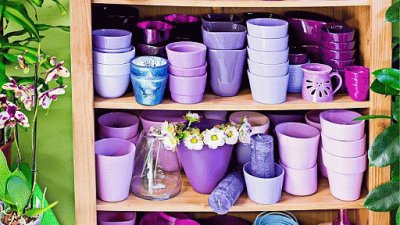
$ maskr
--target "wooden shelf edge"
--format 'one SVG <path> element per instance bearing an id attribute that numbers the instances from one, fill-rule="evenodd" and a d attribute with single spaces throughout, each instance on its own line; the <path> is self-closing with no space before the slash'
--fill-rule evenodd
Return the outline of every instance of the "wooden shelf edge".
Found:
<path id="1" fill-rule="evenodd" d="M 193 7 L 264 7 L 268 8 L 287 7 L 332 7 L 355 6 L 370 6 L 370 0 L 283 0 L 279 1 L 255 0 L 188 0 L 165 0 L 161 1 L 155 0 L 92 0 L 92 3 L 118 4 L 133 5 L 158 6 L 170 6 Z"/>

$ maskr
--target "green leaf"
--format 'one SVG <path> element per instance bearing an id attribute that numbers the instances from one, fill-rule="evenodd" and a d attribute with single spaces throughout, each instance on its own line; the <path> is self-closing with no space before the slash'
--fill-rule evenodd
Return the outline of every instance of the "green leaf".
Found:
<path id="1" fill-rule="evenodd" d="M 398 45 L 394 47 L 393 50 L 393 57 L 392 61 L 395 62 L 398 60 L 399 60 L 400 56 L 400 46 Z"/>
<path id="2" fill-rule="evenodd" d="M 25 213 L 25 215 L 29 217 L 33 217 L 41 214 L 49 210 L 58 204 L 58 201 L 56 201 L 44 208 L 40 208 L 28 209 Z"/>
<path id="3" fill-rule="evenodd" d="M 399 174 L 400 176 L 399 172 L 400 174 L 399 169 L 399 161 L 398 161 L 393 165 L 392 170 L 391 178 L 392 176 L 392 181 L 396 181 L 399 182 Z"/>
<path id="4" fill-rule="evenodd" d="M 393 23 L 399 22 L 400 3 L 400 2 L 398 2 L 391 5 L 386 12 L 385 16 L 386 20 L 387 21 Z"/>
<path id="5" fill-rule="evenodd" d="M 380 186 L 373 190 L 368 194 L 364 203 L 364 207 L 365 207 L 372 211 L 383 212 L 397 210 L 400 204 L 400 183 L 391 181 Z"/>
<path id="6" fill-rule="evenodd" d="M 5 4 L 1 4 L 0 7 L 0 11 L 4 11 L 4 16 L 7 20 L 12 21 L 18 24 L 24 28 L 31 34 L 36 37 L 39 38 L 39 34 L 36 28 L 32 19 L 30 18 L 28 13 L 24 5 L 20 3 L 5 1 Z"/>
<path id="7" fill-rule="evenodd" d="M 41 7 L 43 4 L 44 0 L 27 0 L 29 1 L 36 5 L 36 6 Z"/>
<path id="8" fill-rule="evenodd" d="M 9 81 L 8 80 L 8 79 L 6 75 L 5 69 L 6 69 L 5 65 L 1 60 L 0 62 L 0 93 L 3 89 L 2 86 Z"/>
<path id="9" fill-rule="evenodd" d="M 395 96 L 394 99 L 392 106 L 392 115 L 395 121 L 399 122 L 399 116 L 400 118 L 399 114 L 400 102 L 400 98 L 399 96 Z"/>
<path id="10" fill-rule="evenodd" d="M 394 163 L 396 161 L 397 161 L 400 154 L 400 145 L 399 124 L 396 123 L 387 128 L 376 138 L 368 152 L 368 156 L 370 164 L 377 167 L 384 167 Z"/>
<path id="11" fill-rule="evenodd" d="M 398 91 L 400 90 L 400 70 L 391 68 L 385 68 L 374 71 L 373 73 L 378 80 L 385 85 Z"/>
<path id="12" fill-rule="evenodd" d="M 51 0 L 57 5 L 58 9 L 62 15 L 66 15 L 67 12 L 64 6 L 57 0 Z"/>
<path id="13" fill-rule="evenodd" d="M 394 95 L 398 95 L 399 93 L 400 92 L 396 90 L 385 85 L 378 80 L 376 80 L 378 79 L 374 80 L 370 88 L 370 89 L 376 93 L 384 95 L 389 95 L 393 96 Z"/>
<path id="14" fill-rule="evenodd" d="M 392 119 L 392 117 L 384 115 L 368 115 L 364 116 L 361 116 L 354 119 L 352 120 L 355 121 L 365 120 L 376 119 Z"/>
<path id="15" fill-rule="evenodd" d="M 23 179 L 18 176 L 11 176 L 7 183 L 7 193 L 9 194 L 10 198 L 15 204 L 17 208 L 19 214 L 23 214 L 22 213 L 28 203 L 30 197 L 31 191 L 27 184 L 26 180 Z"/>
<path id="16" fill-rule="evenodd" d="M 32 180 L 32 176 L 31 169 L 28 163 L 24 162 L 21 162 L 19 167 L 19 171 L 23 173 L 24 179 L 26 179 L 29 186 L 31 186 Z M 17 163 L 13 163 L 11 166 L 12 170 L 14 170 L 14 172 L 17 168 Z M 19 84 L 23 84 L 21 82 L 17 81 Z M 32 80 L 31 84 L 33 82 Z"/>
<path id="17" fill-rule="evenodd" d="M 396 215 L 396 219 L 395 220 L 397 225 L 400 225 L 400 206 L 397 210 Z"/>
<path id="18" fill-rule="evenodd" d="M 37 24 L 35 25 L 38 31 L 45 31 L 52 28 L 55 29 L 60 29 L 67 32 L 70 32 L 70 26 L 54 26 L 46 24 Z"/>
<path id="19" fill-rule="evenodd" d="M 1 152 L 0 155 L 0 196 L 4 196 L 6 192 L 6 187 L 7 181 L 11 173 L 8 167 L 6 158 L 5 157 L 2 151 L 0 151 Z"/>

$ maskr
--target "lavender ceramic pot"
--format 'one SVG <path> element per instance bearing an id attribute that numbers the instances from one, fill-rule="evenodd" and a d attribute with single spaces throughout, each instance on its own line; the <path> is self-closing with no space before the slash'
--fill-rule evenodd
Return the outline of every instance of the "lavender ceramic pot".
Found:
<path id="1" fill-rule="evenodd" d="M 93 63 L 106 64 L 110 64 L 114 65 L 119 64 L 124 64 L 129 63 L 132 58 L 134 58 L 135 54 L 135 49 L 134 47 L 131 51 L 120 53 L 105 53 L 101 52 L 93 51 Z"/>
<path id="2" fill-rule="evenodd" d="M 287 36 L 288 32 L 288 28 L 289 26 L 287 21 L 279 19 L 271 18 L 258 18 L 254 19 L 251 19 L 246 21 L 246 23 L 248 30 L 249 35 L 256 38 L 271 39 L 282 38 Z"/>
<path id="3" fill-rule="evenodd" d="M 283 187 L 284 191 L 290 194 L 300 196 L 305 196 L 314 194 L 317 190 L 318 184 L 318 174 L 317 163 L 312 168 L 303 170 L 294 169 L 287 167 L 281 163 L 281 165 L 285 171 L 284 183 Z"/>
<path id="4" fill-rule="evenodd" d="M 130 46 L 129 47 L 117 49 L 108 49 L 93 47 L 93 51 L 105 53 L 123 53 L 131 51 L 133 48 L 134 47 Z"/>
<path id="5" fill-rule="evenodd" d="M 266 115 L 270 118 L 271 124 L 271 125 L 275 127 L 280 124 L 282 123 L 289 122 L 297 122 L 304 123 L 304 115 L 303 113 L 295 112 L 281 111 L 283 112 L 275 113 L 269 113 Z"/>
<path id="6" fill-rule="evenodd" d="M 93 73 L 96 74 L 107 76 L 121 76 L 129 74 L 129 61 L 128 63 L 122 64 L 111 65 L 107 64 L 94 63 L 93 66 Z"/>
<path id="7" fill-rule="evenodd" d="M 250 86 L 253 100 L 265 104 L 278 104 L 282 103 L 286 101 L 288 83 L 289 79 L 289 75 L 281 76 L 258 76 L 253 74 L 248 71 Z"/>
<path id="8" fill-rule="evenodd" d="M 172 75 L 183 77 L 194 77 L 201 76 L 205 74 L 207 69 L 207 61 L 205 64 L 199 67 L 191 68 L 182 68 L 169 65 L 169 73 Z"/>
<path id="9" fill-rule="evenodd" d="M 267 133 L 270 126 L 270 122 L 269 118 L 265 115 L 257 112 L 249 111 L 239 111 L 232 113 L 229 117 L 229 121 L 233 124 L 241 124 L 244 117 L 245 117 L 249 120 L 248 121 L 252 127 L 252 129 L 251 136 L 252 134 L 263 133 Z"/>
<path id="10" fill-rule="evenodd" d="M 354 121 L 355 118 L 362 116 L 360 113 L 348 110 L 326 110 L 320 114 L 321 128 L 323 133 L 327 136 L 331 138 L 336 140 L 347 141 L 352 141 L 359 140 L 363 138 L 365 134 L 365 121 L 363 120 L 358 121 Z"/>
<path id="11" fill-rule="evenodd" d="M 129 83 L 129 75 L 115 76 L 108 76 L 104 75 L 94 74 L 94 84 L 96 92 L 102 97 L 105 98 L 114 98 L 121 97 L 126 91 L 128 87 Z"/>
<path id="12" fill-rule="evenodd" d="M 255 62 L 251 61 L 253 60 L 247 59 L 248 64 L 248 68 L 251 73 L 255 75 L 262 76 L 284 76 L 288 74 L 289 70 L 289 61 L 283 62 L 285 63 L 275 64 L 263 64 Z"/>
<path id="13" fill-rule="evenodd" d="M 288 49 L 288 44 L 289 36 L 287 36 L 279 38 L 273 38 L 269 39 L 265 38 L 258 38 L 247 35 L 247 39 L 249 48 L 260 51 L 268 52 L 281 51 Z"/>
<path id="14" fill-rule="evenodd" d="M 188 104 L 193 104 L 198 103 L 202 101 L 206 85 L 207 77 L 206 73 L 201 76 L 191 77 L 182 77 L 178 76 L 170 75 L 169 86 L 170 91 L 172 100 L 179 103 Z"/>
<path id="15" fill-rule="evenodd" d="M 309 63 L 311 64 L 306 64 L 301 67 L 304 73 L 302 88 L 302 95 L 303 99 L 313 102 L 328 102 L 333 101 L 334 95 L 340 88 L 342 85 L 342 79 L 340 75 L 336 72 L 332 72 L 332 68 L 326 65 L 315 63 Z M 333 90 L 331 78 L 334 76 L 338 78 L 339 82 L 338 86 Z"/>
<path id="16" fill-rule="evenodd" d="M 148 44 L 159 44 L 165 42 L 171 38 L 171 30 L 175 28 L 173 25 L 165 22 L 159 21 L 151 21 L 147 20 L 149 21 L 142 21 L 136 24 L 136 26 L 138 29 L 138 37 L 141 41 L 141 43 Z"/>
<path id="17" fill-rule="evenodd" d="M 246 49 L 236 50 L 218 50 L 208 49 L 208 56 L 210 67 L 211 86 L 212 90 L 216 95 L 225 97 L 230 96 L 235 96 L 239 91 L 241 84 L 243 73 L 244 64 L 246 56 Z"/>
<path id="18" fill-rule="evenodd" d="M 200 67 L 204 65 L 206 61 L 205 62 L 206 54 L 206 46 L 200 43 L 187 41 L 181 41 L 168 44 L 166 47 L 167 54 L 169 63 L 174 66 L 182 68 L 191 68 Z"/>
<path id="19" fill-rule="evenodd" d="M 251 61 L 262 64 L 268 64 L 272 65 L 277 64 L 281 64 L 287 62 L 288 60 L 289 49 L 288 48 L 282 51 L 261 51 L 253 49 L 248 47 L 247 49 L 248 53 L 248 57 Z"/>
<path id="20" fill-rule="evenodd" d="M 243 49 L 245 44 L 246 36 L 246 32 L 247 30 L 245 26 L 239 24 L 219 22 L 220 23 L 213 23 L 202 26 L 202 30 L 203 42 L 209 49 L 221 49 L 228 50 L 239 49 Z"/>
<path id="21" fill-rule="evenodd" d="M 321 30 L 321 36 L 322 40 L 326 41 L 335 42 L 350 42 L 354 40 L 355 33 L 355 29 L 344 25 L 336 24 L 332 24 L 334 25 L 327 25 L 322 27 Z"/>
<path id="22" fill-rule="evenodd" d="M 243 18 L 241 16 L 232 14 L 217 13 L 214 13 L 210 14 L 206 14 L 201 18 L 202 22 L 202 25 L 206 25 L 218 22 L 218 23 L 220 22 L 231 23 L 240 24 L 243 22 Z"/>
<path id="23" fill-rule="evenodd" d="M 114 138 L 129 139 L 134 137 L 138 134 L 139 120 L 135 115 L 129 113 L 123 112 L 110 112 L 112 113 L 107 113 L 100 116 L 97 121 L 98 123 L 98 135 L 104 138 Z"/>
<path id="24" fill-rule="evenodd" d="M 134 225 L 136 220 L 136 213 L 134 212 L 116 212 L 102 211 L 98 211 L 97 215 L 98 223 L 100 225 Z"/>
<path id="25" fill-rule="evenodd" d="M 120 49 L 129 48 L 131 45 L 132 33 L 128 31 L 124 30 L 116 29 L 98 29 L 100 30 L 96 30 L 92 31 L 93 45 L 95 48 L 106 49 Z"/>
<path id="26" fill-rule="evenodd" d="M 290 46 L 289 51 L 289 62 L 291 65 L 295 65 L 304 64 L 308 62 L 308 56 L 307 51 L 305 48 L 296 46 Z"/>

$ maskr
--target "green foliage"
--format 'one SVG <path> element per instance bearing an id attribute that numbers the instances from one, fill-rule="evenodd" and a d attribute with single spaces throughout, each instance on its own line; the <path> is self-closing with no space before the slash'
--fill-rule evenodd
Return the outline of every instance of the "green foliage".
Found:
<path id="1" fill-rule="evenodd" d="M 399 133 L 400 131 L 399 124 L 395 123 L 386 129 L 376 138 L 368 152 L 369 161 L 371 165 L 379 167 L 384 167 L 392 164 L 397 161 L 400 154 L 400 137 Z"/>
<path id="2" fill-rule="evenodd" d="M 373 72 L 377 80 L 378 80 L 383 84 L 386 86 L 398 91 L 400 90 L 400 70 L 391 68 L 383 68 L 385 69 L 380 69 Z"/>
<path id="3" fill-rule="evenodd" d="M 373 211 L 383 212 L 388 211 L 393 211 L 398 209 L 400 205 L 400 182 L 391 181 L 389 182 L 384 184 L 371 191 L 368 195 L 366 200 L 364 203 L 364 207 L 365 207 Z"/>
<path id="4" fill-rule="evenodd" d="M 395 23 L 399 22 L 400 18 L 399 19 L 400 6 L 400 2 L 398 2 L 391 5 L 386 12 L 385 17 L 386 17 L 386 21 L 393 23 Z"/>
<path id="5" fill-rule="evenodd" d="M 400 163 L 398 160 L 394 165 L 392 169 L 392 173 L 391 178 L 392 176 L 392 181 L 400 182 L 398 181 L 400 181 L 399 176 L 400 175 L 399 172 L 400 174 L 399 167 L 399 163 Z"/>
<path id="6" fill-rule="evenodd" d="M 25 180 L 18 176 L 12 176 L 8 179 L 7 186 L 7 193 L 10 197 L 10 199 L 14 204 L 19 215 L 23 215 L 24 210 L 28 203 L 30 196 L 30 190 Z"/>

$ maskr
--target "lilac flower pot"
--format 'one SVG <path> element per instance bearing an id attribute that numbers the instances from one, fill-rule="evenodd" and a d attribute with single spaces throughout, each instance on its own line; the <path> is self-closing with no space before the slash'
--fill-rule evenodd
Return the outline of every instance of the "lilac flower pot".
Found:
<path id="1" fill-rule="evenodd" d="M 133 46 L 130 46 L 126 48 L 116 49 L 106 49 L 93 47 L 93 51 L 105 53 L 123 53 L 131 51 L 133 48 Z"/>
<path id="2" fill-rule="evenodd" d="M 368 68 L 361 66 L 350 66 L 345 68 L 345 84 L 350 97 L 354 100 L 357 101 L 364 101 L 368 99 L 368 95 L 370 82 L 370 71 Z"/>
<path id="3" fill-rule="evenodd" d="M 301 93 L 302 89 L 302 85 L 303 81 L 304 73 L 302 69 L 302 66 L 308 63 L 310 62 L 308 62 L 304 64 L 293 65 L 289 65 L 289 75 L 288 92 L 291 93 Z"/>
<path id="4" fill-rule="evenodd" d="M 332 50 L 343 51 L 353 50 L 355 46 L 355 41 L 347 42 L 335 42 L 323 40 L 321 42 L 321 48 L 326 49 Z"/>
<path id="5" fill-rule="evenodd" d="M 104 114 L 98 118 L 97 123 L 98 121 L 98 134 L 104 138 L 112 138 L 129 139 L 135 137 L 138 133 L 139 119 L 134 115 L 129 113 L 123 112 L 113 112 Z"/>
<path id="6" fill-rule="evenodd" d="M 129 51 L 121 53 L 105 53 L 101 52 L 93 51 L 93 63 L 106 64 L 110 64 L 114 65 L 119 64 L 124 64 L 129 63 L 132 58 L 134 58 L 135 54 L 135 48 L 134 48 L 130 51 Z"/>
<path id="7" fill-rule="evenodd" d="M 203 76 L 189 77 L 182 77 L 178 76 L 170 75 L 169 87 L 171 92 L 171 96 L 172 100 L 179 103 L 188 104 L 193 104 L 198 103 L 202 101 L 206 85 L 207 77 L 206 72 Z"/>
<path id="8" fill-rule="evenodd" d="M 181 68 L 170 65 L 169 66 L 169 73 L 172 75 L 183 77 L 194 77 L 201 76 L 205 74 L 207 70 L 207 61 L 205 64 L 199 67 L 191 68 Z"/>
<path id="9" fill-rule="evenodd" d="M 289 51 L 289 63 L 292 65 L 296 65 L 303 64 L 308 62 L 308 58 L 307 51 L 305 48 L 297 46 L 290 46 Z"/>
<path id="10" fill-rule="evenodd" d="M 236 50 L 218 50 L 208 49 L 208 58 L 210 66 L 211 87 L 214 94 L 225 97 L 230 96 L 235 96 L 239 91 L 241 84 L 243 73 L 244 63 L 246 56 L 246 49 Z"/>
<path id="11" fill-rule="evenodd" d="M 301 170 L 310 169 L 316 165 L 318 151 L 318 147 L 320 139 L 320 134 L 319 130 L 309 125 L 301 123 L 293 123 L 290 122 L 286 123 L 281 123 L 275 127 L 275 131 L 278 139 L 279 153 L 282 164 L 293 169 L 297 169 Z"/>
<path id="12" fill-rule="evenodd" d="M 344 201 L 354 201 L 359 199 L 361 191 L 363 176 L 363 174 L 367 167 L 367 158 L 366 154 L 359 157 L 353 158 L 346 158 L 334 156 L 328 153 L 322 149 L 323 159 L 326 166 L 328 170 L 328 176 L 330 189 L 331 193 L 334 197 Z"/>
<path id="13" fill-rule="evenodd" d="M 273 64 L 271 65 L 277 64 L 281 64 L 287 62 L 288 59 L 289 49 L 286 49 L 282 51 L 270 51 L 270 52 L 255 50 L 256 49 L 247 48 L 248 54 L 248 58 L 253 62 L 263 64 Z"/>
<path id="14" fill-rule="evenodd" d="M 252 74 L 260 76 L 283 76 L 289 73 L 289 61 L 279 64 L 263 64 L 251 61 L 249 58 L 247 61 L 249 70 Z"/>
<path id="15" fill-rule="evenodd" d="M 175 28 L 173 25 L 165 22 L 159 21 L 152 21 L 146 20 L 148 21 L 142 21 L 136 24 L 136 26 L 138 30 L 138 37 L 142 44 L 159 44 L 168 41 L 171 37 L 172 30 Z"/>
<path id="16" fill-rule="evenodd" d="M 100 30 L 96 30 L 92 31 L 93 45 L 95 48 L 106 49 L 120 49 L 129 48 L 131 45 L 132 33 L 128 31 L 124 30 L 116 29 L 98 29 Z"/>
<path id="17" fill-rule="evenodd" d="M 345 42 L 350 42 L 354 40 L 355 33 L 355 29 L 344 25 L 336 24 L 332 24 L 334 25 L 327 25 L 322 27 L 321 30 L 321 36 L 322 40 L 326 41 L 342 43 Z"/>
<path id="18" fill-rule="evenodd" d="M 184 68 L 193 68 L 202 66 L 205 64 L 206 52 L 206 46 L 200 43 L 187 41 L 181 41 L 168 44 L 166 47 L 167 54 L 169 63 L 173 66 Z"/>
<path id="19" fill-rule="evenodd" d="M 247 35 L 247 39 L 249 48 L 261 51 L 271 52 L 276 51 L 283 51 L 287 49 L 288 49 L 288 43 L 289 37 L 287 36 L 279 38 L 264 39 L 262 38 L 253 37 L 249 35 Z"/>
<path id="20" fill-rule="evenodd" d="M 97 194 L 99 199 L 109 202 L 117 202 L 126 199 L 129 195 L 130 185 L 133 173 L 134 163 L 134 158 L 136 149 L 134 144 L 126 140 L 114 138 L 107 138 L 95 142 L 96 160 L 96 172 Z"/>
<path id="21" fill-rule="evenodd" d="M 358 140 L 350 141 L 341 141 L 333 139 L 328 137 L 322 133 L 321 135 L 322 141 L 322 148 L 328 153 L 335 156 L 348 158 L 359 157 L 365 154 L 366 150 L 366 135 L 362 138 Z"/>
<path id="22" fill-rule="evenodd" d="M 286 192 L 293 195 L 301 196 L 305 196 L 314 194 L 317 190 L 318 182 L 318 174 L 317 163 L 312 168 L 303 170 L 294 169 L 287 167 L 283 164 L 281 164 L 285 172 L 283 189 Z"/>
<path id="23" fill-rule="evenodd" d="M 246 36 L 246 32 L 247 30 L 245 26 L 239 24 L 229 23 L 219 22 L 221 23 L 213 23 L 205 25 L 202 28 L 203 43 L 210 49 L 230 50 L 237 49 L 243 49 L 245 44 Z"/>
<path id="24" fill-rule="evenodd" d="M 98 223 L 100 225 L 135 225 L 136 217 L 136 212 L 120 212 L 102 211 L 98 211 L 97 215 Z"/>
<path id="25" fill-rule="evenodd" d="M 279 19 L 271 18 L 257 18 L 255 19 L 251 19 L 246 21 L 246 23 L 248 30 L 249 35 L 253 37 L 260 38 L 268 39 L 281 38 L 286 37 L 288 33 L 288 28 L 289 26 L 287 21 Z"/>
<path id="26" fill-rule="evenodd" d="M 365 134 L 365 120 L 358 121 L 354 121 L 355 117 L 356 118 L 362 115 L 354 111 L 346 110 L 326 110 L 320 114 L 321 126 L 322 131 L 326 136 L 336 140 L 347 141 L 352 141 L 359 140 L 363 138 Z"/>
<path id="27" fill-rule="evenodd" d="M 94 74 L 94 84 L 96 92 L 102 97 L 105 98 L 114 98 L 121 97 L 126 91 L 128 87 L 130 78 L 129 79 L 129 74 L 124 75 L 120 76 L 110 76 L 104 75 Z"/>
<path id="28" fill-rule="evenodd" d="M 151 127 L 159 127 L 164 121 L 168 121 L 174 123 L 184 123 L 185 121 L 186 120 L 182 117 L 186 114 L 185 113 L 184 111 L 168 111 L 164 110 L 160 111 L 156 110 L 151 110 L 153 111 L 143 111 L 139 116 L 144 131 L 147 132 L 149 131 Z"/>
<path id="29" fill-rule="evenodd" d="M 254 176 L 250 174 L 250 161 L 244 165 L 243 169 L 247 190 L 248 195 L 251 200 L 257 203 L 262 204 L 273 204 L 279 202 L 281 198 L 284 176 L 285 173 L 283 169 L 279 164 L 275 164 L 275 169 L 277 176 L 273 178 L 259 178 Z"/>
<path id="30" fill-rule="evenodd" d="M 282 103 L 286 101 L 287 90 L 289 78 L 289 75 L 268 77 L 254 75 L 248 71 L 250 86 L 253 100 L 261 103 L 268 104 L 278 104 Z"/>

